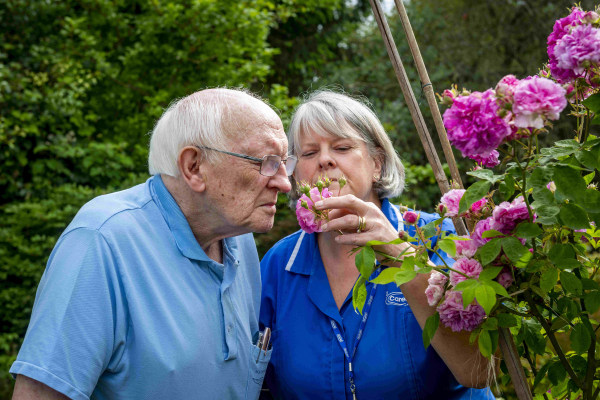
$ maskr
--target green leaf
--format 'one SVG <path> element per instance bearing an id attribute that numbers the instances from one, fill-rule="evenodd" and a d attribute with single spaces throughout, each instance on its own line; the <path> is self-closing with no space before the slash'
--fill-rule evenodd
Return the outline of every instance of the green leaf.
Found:
<path id="1" fill-rule="evenodd" d="M 556 386 L 564 380 L 566 379 L 567 373 L 564 367 L 560 361 L 557 361 L 550 366 L 548 370 L 548 377 L 551 383 Z"/>
<path id="2" fill-rule="evenodd" d="M 540 288 L 546 293 L 547 293 L 554 288 L 558 281 L 558 270 L 554 268 L 550 268 L 542 273 L 540 279 Z"/>
<path id="3" fill-rule="evenodd" d="M 479 285 L 479 283 L 474 279 L 468 279 L 458 283 L 454 288 L 457 291 L 463 291 L 469 288 Z"/>
<path id="4" fill-rule="evenodd" d="M 446 239 L 439 240 L 437 243 L 440 249 L 450 256 L 451 257 L 455 257 L 456 253 L 456 245 L 454 241 L 454 240 L 446 238 Z"/>
<path id="5" fill-rule="evenodd" d="M 587 352 L 587 351 L 591 344 L 591 337 L 590 333 L 586 327 L 582 324 L 578 322 L 571 331 L 570 337 L 571 345 L 572 350 L 580 354 Z"/>
<path id="6" fill-rule="evenodd" d="M 482 330 L 479 335 L 478 342 L 479 349 L 481 353 L 484 357 L 488 358 L 491 356 L 492 352 L 492 343 L 491 338 L 488 331 L 486 330 Z"/>
<path id="7" fill-rule="evenodd" d="M 534 209 L 537 215 L 536 222 L 546 225 L 551 225 L 557 223 L 557 219 L 556 216 L 560 213 L 560 208 L 555 205 L 542 205 Z"/>
<path id="8" fill-rule="evenodd" d="M 533 389 L 535 389 L 545 376 L 550 365 L 549 363 L 542 365 L 535 378 L 533 386 Z M 537 395 L 535 399 L 536 400 L 537 400 Z"/>
<path id="9" fill-rule="evenodd" d="M 353 288 L 352 297 L 353 308 L 357 311 L 362 315 L 362 311 L 367 297 L 367 292 L 365 284 L 367 280 L 360 275 Z"/>
<path id="10" fill-rule="evenodd" d="M 579 265 L 579 262 L 575 258 L 575 252 L 572 246 L 566 244 L 558 243 L 553 246 L 548 253 L 548 257 L 553 264 L 562 269 Z"/>
<path id="11" fill-rule="evenodd" d="M 494 330 L 498 329 L 498 319 L 494 317 L 488 317 L 484 322 L 481 327 L 485 330 Z"/>
<path id="12" fill-rule="evenodd" d="M 534 192 L 537 189 L 547 189 L 547 184 L 552 180 L 552 176 L 553 170 L 547 167 L 538 167 L 533 170 L 528 180 L 528 187 L 534 188 Z"/>
<path id="13" fill-rule="evenodd" d="M 530 239 L 539 235 L 544 231 L 537 224 L 528 222 L 521 222 L 516 228 L 513 232 L 515 236 L 526 239 Z"/>
<path id="14" fill-rule="evenodd" d="M 475 296 L 479 304 L 484 308 L 485 312 L 489 315 L 489 314 L 496 303 L 496 294 L 493 288 L 485 284 L 482 284 L 475 289 Z"/>
<path id="15" fill-rule="evenodd" d="M 560 210 L 559 217 L 564 225 L 572 229 L 586 229 L 590 226 L 587 213 L 579 206 L 573 203 L 569 203 L 563 205 Z"/>
<path id="16" fill-rule="evenodd" d="M 591 173 L 584 176 L 584 180 L 588 186 L 591 182 L 592 182 L 595 176 L 595 171 L 591 172 Z"/>
<path id="17" fill-rule="evenodd" d="M 515 183 L 514 179 L 510 174 L 506 174 L 505 177 L 504 181 L 503 181 L 499 184 L 499 188 L 498 190 L 503 197 L 504 200 L 508 200 L 513 194 L 515 191 Z"/>
<path id="18" fill-rule="evenodd" d="M 580 204 L 587 212 L 592 213 L 596 213 L 600 212 L 600 191 L 590 188 L 585 191 L 584 196 Z"/>
<path id="19" fill-rule="evenodd" d="M 582 295 L 582 284 L 580 280 L 572 273 L 565 271 L 560 271 L 560 281 L 563 287 L 566 291 L 576 295 Z"/>
<path id="20" fill-rule="evenodd" d="M 593 95 L 582 101 L 582 104 L 587 108 L 596 114 L 600 114 L 600 93 L 597 93 Z"/>
<path id="21" fill-rule="evenodd" d="M 482 238 L 492 238 L 500 236 L 500 237 L 504 237 L 505 235 L 497 230 L 491 229 L 482 233 Z"/>
<path id="22" fill-rule="evenodd" d="M 400 268 L 389 267 L 384 269 L 383 269 L 379 275 L 375 278 L 370 281 L 377 284 L 387 284 L 395 281 L 395 276 L 398 271 L 400 271 Z"/>
<path id="23" fill-rule="evenodd" d="M 426 321 L 423 331 L 423 342 L 425 349 L 429 346 L 431 341 L 435 334 L 439 325 L 440 319 L 439 313 L 436 313 L 430 316 Z"/>
<path id="24" fill-rule="evenodd" d="M 535 201 L 531 204 L 531 209 L 537 209 L 542 206 L 552 206 L 556 204 L 554 195 L 551 191 L 544 187 L 545 188 L 539 189 L 534 189 L 533 193 L 533 197 Z"/>
<path id="25" fill-rule="evenodd" d="M 591 313 L 594 313 L 600 309 L 600 292 L 598 291 L 595 291 L 585 294 L 584 299 L 584 303 L 587 311 Z"/>
<path id="26" fill-rule="evenodd" d="M 502 247 L 504 251 L 507 256 L 517 267 L 521 268 L 525 266 L 532 256 L 527 247 L 521 244 L 518 238 L 512 237 L 506 237 L 502 239 Z"/>
<path id="27" fill-rule="evenodd" d="M 481 260 L 482 265 L 486 265 L 495 260 L 498 256 L 501 250 L 502 244 L 501 239 L 492 239 L 484 245 L 477 250 L 477 254 L 478 254 Z"/>
<path id="28" fill-rule="evenodd" d="M 404 271 L 414 271 L 415 269 L 415 262 L 416 260 L 414 256 L 408 256 L 410 257 L 405 257 L 402 261 L 401 269 Z"/>
<path id="29" fill-rule="evenodd" d="M 484 268 L 482 272 L 480 273 L 479 278 L 481 280 L 491 280 L 495 278 L 500 272 L 503 268 L 504 267 L 486 267 L 488 268 Z"/>
<path id="30" fill-rule="evenodd" d="M 398 272 L 397 272 L 395 276 L 395 282 L 398 287 L 403 284 L 410 281 L 416 277 L 417 273 L 416 271 L 412 271 L 402 270 Z"/>
<path id="31" fill-rule="evenodd" d="M 469 187 L 465 192 L 459 203 L 459 215 L 469 210 L 472 204 L 480 200 L 487 195 L 491 186 L 491 183 L 486 181 L 478 181 Z"/>
<path id="32" fill-rule="evenodd" d="M 590 150 L 583 150 L 576 155 L 577 160 L 586 167 L 592 170 L 596 169 L 600 170 L 600 147 L 595 147 Z M 587 184 L 589 184 L 593 178 L 593 171 L 590 179 L 584 178 Z"/>
<path id="33" fill-rule="evenodd" d="M 498 320 L 498 326 L 503 328 L 507 328 L 515 326 L 517 326 L 517 320 L 515 316 L 511 314 L 503 313 L 501 313 L 496 315 L 496 316 Z"/>
<path id="34" fill-rule="evenodd" d="M 355 256 L 355 264 L 358 270 L 363 278 L 368 279 L 373 271 L 374 269 L 376 257 L 373 248 L 368 246 L 364 246 Z"/>
<path id="35" fill-rule="evenodd" d="M 537 354 L 543 354 L 545 350 L 546 344 L 546 339 L 540 332 L 542 327 L 538 324 L 530 324 L 525 324 L 525 343 Z"/>
<path id="36" fill-rule="evenodd" d="M 476 293 L 476 289 L 480 286 L 479 284 L 474 286 L 464 289 L 462 293 L 463 303 L 463 308 L 465 309 L 472 303 L 475 298 Z"/>
<path id="37" fill-rule="evenodd" d="M 435 236 L 436 234 L 436 228 L 435 221 L 431 221 L 431 222 L 425 225 L 421 228 L 423 234 L 425 238 L 429 238 Z"/>
<path id="38" fill-rule="evenodd" d="M 558 165 L 554 167 L 554 172 L 553 177 L 558 191 L 568 199 L 575 200 L 583 198 L 587 186 L 579 172 L 572 168 Z"/>
<path id="39" fill-rule="evenodd" d="M 497 294 L 504 297 L 509 297 L 508 293 L 504 287 L 497 282 L 495 281 L 488 281 L 487 280 L 486 285 L 490 286 L 495 292 Z"/>
<path id="40" fill-rule="evenodd" d="M 478 169 L 480 170 L 471 171 L 467 172 L 467 175 L 473 176 L 491 183 L 491 184 L 495 184 L 496 182 L 504 180 L 504 175 L 494 175 L 493 171 L 486 169 Z"/>

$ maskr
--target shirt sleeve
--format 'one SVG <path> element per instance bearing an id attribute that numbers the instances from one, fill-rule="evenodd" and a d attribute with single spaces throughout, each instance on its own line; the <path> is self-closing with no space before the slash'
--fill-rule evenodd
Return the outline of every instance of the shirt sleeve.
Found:
<path id="1" fill-rule="evenodd" d="M 73 399 L 88 399 L 94 390 L 100 376 L 115 365 L 121 355 L 115 348 L 122 349 L 126 334 L 125 302 L 112 252 L 104 237 L 96 230 L 78 228 L 61 237 L 52 253 L 38 288 L 29 327 L 18 356 L 10 371 L 13 375 L 22 374 L 43 383 Z"/>

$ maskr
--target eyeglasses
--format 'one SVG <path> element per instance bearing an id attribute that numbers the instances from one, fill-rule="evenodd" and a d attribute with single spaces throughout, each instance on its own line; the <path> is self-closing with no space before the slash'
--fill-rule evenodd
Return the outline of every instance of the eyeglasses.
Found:
<path id="1" fill-rule="evenodd" d="M 267 155 L 262 158 L 259 158 L 237 153 L 215 149 L 210 147 L 194 145 L 198 148 L 202 149 L 215 151 L 233 156 L 255 162 L 260 164 L 260 174 L 264 176 L 271 177 L 277 173 L 282 162 L 285 167 L 287 175 L 290 176 L 294 171 L 297 161 L 297 156 L 289 156 L 285 159 L 278 155 Z"/>

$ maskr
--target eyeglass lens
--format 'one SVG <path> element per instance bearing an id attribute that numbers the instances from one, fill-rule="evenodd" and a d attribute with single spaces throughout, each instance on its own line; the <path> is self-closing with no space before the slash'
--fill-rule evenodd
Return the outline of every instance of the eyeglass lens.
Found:
<path id="1" fill-rule="evenodd" d="M 274 155 L 269 155 L 264 158 L 261 167 L 261 174 L 268 176 L 274 176 L 277 172 L 281 164 L 282 160 L 280 156 Z M 286 172 L 288 176 L 292 174 L 294 170 L 296 163 L 296 157 L 288 157 L 284 164 L 285 164 Z"/>

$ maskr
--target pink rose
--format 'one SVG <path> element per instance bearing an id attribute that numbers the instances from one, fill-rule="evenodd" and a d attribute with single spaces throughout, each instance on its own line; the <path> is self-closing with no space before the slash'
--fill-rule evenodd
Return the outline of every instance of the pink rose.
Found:
<path id="1" fill-rule="evenodd" d="M 557 67 L 564 70 L 570 70 L 576 77 L 583 77 L 586 67 L 586 62 L 598 65 L 600 62 L 600 29 L 595 28 L 591 25 L 580 25 L 573 28 L 571 32 L 560 39 L 557 43 L 554 52 L 557 62 Z"/>
<path id="2" fill-rule="evenodd" d="M 438 207 L 439 210 L 445 210 L 445 216 L 454 217 L 458 215 L 460 201 L 462 198 L 466 190 L 464 189 L 453 189 L 445 193 L 440 200 L 440 204 Z M 487 201 L 484 197 L 471 205 L 469 212 L 476 213 L 480 211 L 487 202 Z"/>
<path id="3" fill-rule="evenodd" d="M 512 201 L 511 203 L 507 202 L 503 202 L 495 207 L 492 217 L 493 217 L 491 228 L 505 234 L 511 233 L 518 223 L 529 219 L 529 212 L 523 197 L 521 196 Z"/>
<path id="4" fill-rule="evenodd" d="M 322 195 L 319 191 L 318 188 L 314 187 L 309 192 L 310 198 L 304 194 L 298 199 L 296 207 L 296 213 L 297 219 L 302 230 L 308 233 L 321 232 L 321 224 L 323 223 L 322 214 L 316 213 L 313 207 L 315 202 L 334 195 L 326 188 L 323 188 Z M 303 207 L 303 203 L 307 205 L 308 208 Z"/>
<path id="5" fill-rule="evenodd" d="M 552 77 L 560 83 L 566 83 L 572 80 L 576 77 L 572 70 L 562 68 L 558 67 L 558 61 L 555 55 L 555 48 L 559 40 L 569 33 L 572 27 L 582 24 L 582 20 L 585 16 L 587 14 L 577 7 L 573 7 L 571 13 L 567 17 L 557 20 L 554 25 L 553 31 L 549 36 L 547 40 L 547 52 L 549 59 L 549 65 Z"/>
<path id="6" fill-rule="evenodd" d="M 546 119 L 555 120 L 559 118 L 559 114 L 567 106 L 566 94 L 566 90 L 560 85 L 548 79 L 537 76 L 532 76 L 521 81 L 516 87 L 514 93 L 514 97 L 513 112 L 515 116 L 515 126 L 522 128 L 542 128 Z"/>
<path id="7" fill-rule="evenodd" d="M 419 217 L 418 213 L 413 211 L 407 211 L 403 214 L 403 218 L 406 223 L 411 224 L 411 225 L 416 223 L 418 221 Z"/>
<path id="8" fill-rule="evenodd" d="M 496 278 L 497 282 L 505 288 L 507 288 L 511 286 L 514 280 L 513 279 L 512 273 L 508 267 L 504 267 L 502 271 L 500 273 Z"/>
<path id="9" fill-rule="evenodd" d="M 499 154 L 497 150 L 492 150 L 489 154 L 485 155 L 473 155 L 469 157 L 477 163 L 488 168 L 492 168 L 500 164 L 499 158 Z"/>
<path id="10" fill-rule="evenodd" d="M 483 233 L 494 228 L 491 227 L 493 221 L 493 217 L 489 217 L 484 220 L 478 221 L 471 237 L 477 246 L 477 247 L 481 247 L 486 243 L 492 239 L 490 238 L 482 238 Z"/>
<path id="11" fill-rule="evenodd" d="M 474 300 L 467 308 L 463 308 L 462 294 L 460 292 L 452 291 L 447 291 L 445 300 L 436 308 L 440 315 L 440 321 L 454 332 L 465 331 L 471 331 L 477 327 L 483 320 L 485 316 L 485 310 Z"/>
<path id="12" fill-rule="evenodd" d="M 469 95 L 455 98 L 452 106 L 445 111 L 443 116 L 444 124 L 447 130 L 449 141 L 461 152 L 464 157 L 481 156 L 488 156 L 492 150 L 496 149 L 511 132 L 508 122 L 498 115 L 499 107 L 493 90 L 489 89 L 485 92 L 473 92 Z"/>
<path id="13" fill-rule="evenodd" d="M 455 240 L 456 250 L 456 256 L 459 257 L 473 258 L 478 248 L 477 243 L 471 239 L 466 240 Z"/>
<path id="14" fill-rule="evenodd" d="M 519 82 L 519 80 L 513 75 L 507 75 L 500 80 L 496 86 L 495 91 L 497 96 L 502 103 L 507 103 L 511 104 L 513 101 L 513 97 L 514 91 Z"/>
<path id="15" fill-rule="evenodd" d="M 428 280 L 429 285 L 431 285 L 444 286 L 448 280 L 448 277 L 442 273 L 436 270 L 432 271 Z"/>
<path id="16" fill-rule="evenodd" d="M 428 303 L 431 306 L 435 306 L 439 301 L 442 297 L 444 293 L 444 289 L 442 286 L 434 285 L 430 285 L 426 288 L 425 292 Z"/>
<path id="17" fill-rule="evenodd" d="M 483 269 L 481 265 L 478 261 L 474 259 L 464 258 L 460 258 L 453 264 L 452 268 L 457 271 L 461 272 L 465 274 L 471 278 L 478 278 L 480 273 Z M 469 278 L 451 270 L 450 274 L 450 282 L 454 287 L 460 282 L 464 281 Z"/>

